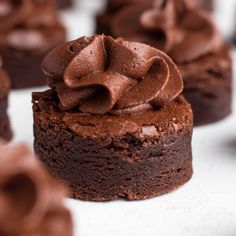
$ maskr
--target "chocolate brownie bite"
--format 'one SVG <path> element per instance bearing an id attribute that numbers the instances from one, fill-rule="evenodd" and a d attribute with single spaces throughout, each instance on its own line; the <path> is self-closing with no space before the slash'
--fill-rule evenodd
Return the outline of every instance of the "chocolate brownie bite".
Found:
<path id="1" fill-rule="evenodd" d="M 31 152 L 24 145 L 6 146 L 0 145 L 0 204 L 1 208 L 0 215 L 0 235 L 5 236 L 33 236 L 37 235 L 50 236 L 72 236 L 73 234 L 72 219 L 70 213 L 65 207 L 63 202 L 66 192 L 63 185 L 56 180 L 43 169 L 40 163 L 36 160 Z"/>
<path id="2" fill-rule="evenodd" d="M 40 65 L 42 60 L 49 50 L 65 40 L 65 30 L 58 18 L 55 5 L 52 0 L 29 0 L 7 1 L 0 1 L 0 52 L 3 57 L 5 67 L 10 76 L 13 89 L 45 85 L 46 83 L 44 76 L 40 69 Z"/>
<path id="3" fill-rule="evenodd" d="M 68 8 L 72 6 L 72 0 L 56 0 L 57 7 L 60 9 L 63 9 Z"/>
<path id="4" fill-rule="evenodd" d="M 194 61 L 194 62 L 181 65 L 179 67 L 185 81 L 185 85 L 184 94 L 186 98 L 191 104 L 193 109 L 194 115 L 194 125 L 202 125 L 207 124 L 221 120 L 228 116 L 231 112 L 232 92 L 232 66 L 231 55 L 229 47 L 226 45 L 219 50 L 212 54 L 207 55 Z"/>
<path id="5" fill-rule="evenodd" d="M 8 76 L 4 69 L 2 67 L 2 59 L 0 56 L 0 140 L 9 141 L 10 141 L 12 137 L 12 133 L 10 125 L 10 123 L 7 111 L 8 105 L 8 95 L 10 88 L 10 81 Z"/>
<path id="6" fill-rule="evenodd" d="M 49 53 L 44 60 L 42 66 L 44 72 L 49 79 L 50 90 L 40 93 L 33 93 L 34 133 L 34 148 L 38 156 L 50 171 L 68 184 L 71 188 L 71 196 L 77 199 L 99 201 L 103 201 L 124 198 L 130 200 L 145 199 L 173 191 L 188 181 L 192 175 L 192 155 L 191 148 L 192 126 L 192 109 L 181 94 L 183 87 L 182 78 L 176 66 L 166 54 L 145 44 L 135 43 L 98 35 L 93 37 L 85 37 L 60 45 Z"/>
<path id="7" fill-rule="evenodd" d="M 144 4 L 144 6 L 147 5 L 150 7 L 157 6 L 155 7 L 159 7 L 166 1 L 164 0 L 114 0 L 107 0 L 107 1 L 104 12 L 103 12 L 99 14 L 98 15 L 96 19 L 97 26 L 96 27 L 96 31 L 99 35 L 103 33 L 107 35 L 111 35 L 112 36 L 111 23 L 115 15 L 120 11 L 124 9 L 133 5 L 135 6 L 139 6 Z M 213 0 L 184 0 L 190 3 L 195 5 L 197 7 L 210 12 L 211 11 L 213 10 Z M 174 0 L 177 1 L 179 0 Z"/>
<path id="8" fill-rule="evenodd" d="M 213 21 L 210 15 L 204 11 L 200 10 L 193 2 L 182 0 L 177 1 L 173 0 L 165 0 L 163 5 L 158 6 L 154 4 L 151 8 L 149 4 L 133 5 L 122 10 L 114 16 L 111 26 L 112 34 L 116 37 L 122 37 L 127 40 L 145 43 L 164 51 L 171 57 L 180 69 L 185 83 L 184 90 L 184 94 L 192 106 L 194 114 L 194 125 L 201 125 L 210 123 L 221 120 L 231 113 L 232 93 L 231 89 L 232 85 L 232 61 L 229 46 L 223 42 Z"/>

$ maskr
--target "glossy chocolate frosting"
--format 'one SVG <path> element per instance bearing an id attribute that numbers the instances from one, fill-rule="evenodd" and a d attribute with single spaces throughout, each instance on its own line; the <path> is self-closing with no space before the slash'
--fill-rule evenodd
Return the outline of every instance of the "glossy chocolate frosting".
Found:
<path id="1" fill-rule="evenodd" d="M 7 236 L 68 236 L 72 236 L 72 220 L 69 212 L 63 205 L 63 200 L 65 196 L 65 188 L 47 173 L 34 158 L 32 153 L 23 145 L 14 146 L 14 147 L 1 145 L 0 148 L 0 228 L 0 235 Z"/>
<path id="2" fill-rule="evenodd" d="M 8 94 L 10 87 L 10 80 L 7 74 L 3 68 L 2 69 L 3 63 L 1 56 L 0 57 L 0 99 L 4 97 Z"/>
<path id="3" fill-rule="evenodd" d="M 59 21 L 53 1 L 49 0 L 0 0 L 0 47 L 5 48 L 11 48 L 19 50 L 34 51 L 45 51 L 55 46 L 59 43 L 64 39 L 65 32 L 63 27 Z"/>
<path id="4" fill-rule="evenodd" d="M 50 79 L 50 85 L 57 93 L 60 100 L 61 108 L 67 111 L 74 108 L 86 113 L 99 114 L 111 113 L 116 114 L 125 114 L 143 111 L 161 107 L 175 98 L 182 92 L 183 86 L 182 78 L 176 66 L 167 55 L 160 51 L 144 44 L 129 42 L 119 39 L 114 40 L 112 37 L 98 35 L 93 37 L 83 37 L 77 40 L 65 43 L 59 46 L 53 50 L 47 55 L 42 64 L 42 68 L 44 72 Z"/>
<path id="5" fill-rule="evenodd" d="M 192 61 L 206 54 L 213 52 L 218 49 L 221 43 L 220 37 L 210 15 L 196 7 L 195 1 L 185 0 L 163 0 L 161 4 L 155 4 L 151 6 L 149 3 L 137 4 L 133 4 L 125 8 L 115 15 L 111 25 L 112 34 L 116 37 L 120 36 L 128 40 L 130 40 L 148 44 L 154 47 L 165 51 L 176 63 L 182 63 Z"/>

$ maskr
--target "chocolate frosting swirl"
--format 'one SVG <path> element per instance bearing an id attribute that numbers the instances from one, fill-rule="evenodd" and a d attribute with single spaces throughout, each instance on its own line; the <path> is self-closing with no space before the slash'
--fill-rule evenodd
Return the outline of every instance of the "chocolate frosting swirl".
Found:
<path id="1" fill-rule="evenodd" d="M 60 100 L 61 107 L 66 111 L 77 108 L 82 112 L 97 114 L 113 113 L 114 114 L 124 114 L 143 111 L 163 106 L 171 101 L 181 93 L 183 88 L 183 83 L 182 78 L 177 68 L 170 58 L 162 52 L 144 44 L 128 42 L 121 39 L 114 40 L 112 37 L 98 35 L 93 37 L 84 37 L 77 40 L 65 43 L 59 46 L 53 50 L 47 55 L 42 64 L 42 68 L 44 72 L 50 79 L 50 85 L 57 93 Z"/>
<path id="2" fill-rule="evenodd" d="M 65 194 L 64 187 L 46 173 L 27 148 L 22 145 L 12 147 L 0 146 L 0 230 L 0 235 L 9 236 L 17 235 L 22 236 L 26 235 L 31 236 L 37 235 L 48 236 L 52 236 L 56 235 L 61 236 L 72 236 L 72 220 L 69 212 L 63 205 L 63 201 Z"/>
<path id="3" fill-rule="evenodd" d="M 62 42 L 64 40 L 65 36 L 64 28 L 59 21 L 53 1 L 49 0 L 0 0 L 0 47 L 8 47 L 16 49 L 27 50 L 40 50 L 38 51 L 46 50 L 57 45 L 57 44 Z"/>
<path id="4" fill-rule="evenodd" d="M 196 7 L 196 2 L 193 0 L 163 0 L 151 6 L 145 3 L 137 5 L 132 4 L 131 6 L 125 8 L 115 15 L 114 19 L 111 25 L 111 31 L 114 36 L 120 36 L 126 39 L 149 44 L 154 47 L 163 50 L 170 55 L 173 60 L 178 63 L 183 63 L 192 61 L 206 54 L 213 52 L 218 49 L 221 43 L 221 40 L 217 30 L 210 16 Z"/>

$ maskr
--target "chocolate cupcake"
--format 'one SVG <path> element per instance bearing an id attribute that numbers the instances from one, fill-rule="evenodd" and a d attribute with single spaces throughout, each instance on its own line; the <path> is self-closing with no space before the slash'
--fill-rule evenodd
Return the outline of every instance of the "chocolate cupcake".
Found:
<path id="1" fill-rule="evenodd" d="M 68 8 L 72 6 L 72 0 L 56 0 L 57 7 L 60 9 Z"/>
<path id="2" fill-rule="evenodd" d="M 46 83 L 43 75 L 40 69 L 40 63 L 49 50 L 65 40 L 65 30 L 64 28 L 58 19 L 55 6 L 51 0 L 24 0 L 20 1 L 0 1 L 0 52 L 3 57 L 5 67 L 10 76 L 12 83 L 12 89 L 43 85 Z"/>
<path id="3" fill-rule="evenodd" d="M 50 52 L 44 60 L 42 66 L 44 72 L 49 79 L 51 89 L 45 92 L 33 94 L 34 132 L 34 148 L 38 156 L 51 172 L 64 181 L 71 187 L 71 196 L 78 199 L 100 201 L 111 200 L 119 198 L 125 198 L 130 200 L 145 199 L 169 192 L 176 189 L 188 181 L 192 175 L 192 158 L 191 147 L 192 125 L 192 114 L 191 107 L 180 94 L 183 88 L 182 78 L 177 68 L 170 58 L 160 51 L 144 44 L 128 42 L 121 39 L 114 40 L 110 37 L 98 35 L 94 37 L 85 37 L 61 45 Z"/>
<path id="4" fill-rule="evenodd" d="M 145 5 L 149 5 L 150 7 L 154 6 L 159 7 L 162 5 L 165 0 L 114 0 L 107 0 L 107 5 L 106 3 L 105 11 L 97 16 L 96 22 L 97 22 L 96 32 L 99 34 L 103 33 L 107 35 L 112 35 L 111 24 L 112 21 L 115 15 L 116 14 L 123 9 L 132 5 L 137 6 L 139 6 L 143 4 Z M 213 9 L 213 0 L 184 0 L 198 7 L 207 11 L 212 11 Z M 179 0 L 174 0 L 177 1 Z"/>
<path id="5" fill-rule="evenodd" d="M 8 103 L 8 95 L 10 88 L 10 81 L 8 76 L 4 70 L 2 68 L 2 59 L 0 56 L 0 140 L 9 141 L 11 140 L 12 136 L 12 131 L 11 131 L 9 118 L 7 113 Z"/>
<path id="6" fill-rule="evenodd" d="M 37 235 L 50 236 L 72 236 L 72 220 L 69 211 L 64 207 L 63 202 L 65 195 L 64 187 L 55 180 L 44 171 L 36 159 L 34 159 L 33 155 L 24 145 L 19 145 L 14 147 L 8 146 L 4 147 L 0 145 L 0 205 L 1 209 L 0 214 L 0 235 L 9 236 L 17 235 L 18 236 L 33 236 Z"/>
<path id="7" fill-rule="evenodd" d="M 229 46 L 223 42 L 209 14 L 200 10 L 195 5 L 183 0 L 176 1 L 174 0 L 166 0 L 163 5 L 150 7 L 148 4 L 133 5 L 122 10 L 114 17 L 111 26 L 112 34 L 116 37 L 120 36 L 127 40 L 145 43 L 164 51 L 171 57 L 180 69 L 185 83 L 184 90 L 184 94 L 192 106 L 194 114 L 194 121 L 195 125 L 202 125 L 217 121 L 224 118 L 230 114 L 231 110 L 231 101 L 232 94 L 231 90 L 232 76 L 232 63 Z"/>

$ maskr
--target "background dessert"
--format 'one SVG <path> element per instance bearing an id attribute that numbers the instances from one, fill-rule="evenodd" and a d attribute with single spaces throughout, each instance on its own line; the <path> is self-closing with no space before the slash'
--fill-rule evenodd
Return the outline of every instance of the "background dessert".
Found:
<path id="1" fill-rule="evenodd" d="M 0 52 L 3 57 L 5 67 L 10 76 L 12 84 L 12 88 L 21 88 L 44 85 L 45 83 L 45 79 L 40 69 L 40 64 L 43 58 L 51 48 L 64 41 L 65 37 L 65 30 L 58 18 L 54 3 L 48 0 L 43 1 L 37 0 L 31 0 L 27 1 L 0 1 Z"/>
<path id="2" fill-rule="evenodd" d="M 60 9 L 62 9 L 67 8 L 72 6 L 72 0 L 56 0 L 57 7 Z"/>
<path id="3" fill-rule="evenodd" d="M 28 149 L 24 145 L 8 146 L 4 146 L 0 145 L 0 204 L 1 208 L 0 215 L 0 234 L 5 236 L 18 235 L 38 235 L 51 236 L 55 235 L 62 236 L 72 236 L 73 232 L 72 225 L 72 221 L 70 213 L 65 207 L 63 201 L 66 193 L 64 187 L 46 172 Z"/>
<path id="4" fill-rule="evenodd" d="M 99 34 L 106 33 L 104 34 L 111 35 L 113 33 L 110 28 L 112 27 L 111 24 L 112 21 L 114 16 L 120 11 L 132 5 L 135 6 L 139 6 L 143 4 L 152 7 L 154 4 L 156 7 L 160 7 L 165 1 L 166 0 L 145 0 L 147 1 L 139 0 L 107 0 L 104 12 L 99 14 L 96 19 L 97 23 L 97 27 L 96 32 Z M 187 0 L 185 1 L 195 5 L 200 8 L 207 11 L 211 11 L 213 10 L 214 2 L 213 0 Z"/>
<path id="5" fill-rule="evenodd" d="M 0 140 L 2 139 L 6 141 L 10 141 L 12 137 L 12 133 L 10 125 L 10 123 L 7 111 L 8 105 L 8 96 L 10 88 L 10 81 L 8 76 L 4 69 L 2 67 L 3 62 L 1 56 L 0 59 Z"/>
<path id="6" fill-rule="evenodd" d="M 111 26 L 112 35 L 130 40 L 146 43 L 154 47 L 165 51 L 174 61 L 180 69 L 185 83 L 184 93 L 187 99 L 191 103 L 194 114 L 194 125 L 201 125 L 206 124 L 223 119 L 231 113 L 232 87 L 232 64 L 229 46 L 222 40 L 214 23 L 210 15 L 200 10 L 195 5 L 185 1 L 181 1 L 167 0 L 165 5 L 158 7 L 154 5 L 151 9 L 149 4 L 131 5 L 120 11 L 116 15 L 113 19 Z"/>
<path id="7" fill-rule="evenodd" d="M 44 60 L 42 66 L 45 74 L 49 77 L 51 90 L 41 93 L 33 93 L 34 131 L 35 140 L 34 144 L 35 152 L 51 172 L 68 183 L 71 188 L 72 196 L 77 199 L 101 201 L 122 198 L 133 200 L 150 198 L 174 190 L 188 181 L 192 175 L 192 156 L 191 147 L 192 125 L 192 112 L 190 106 L 180 94 L 183 88 L 182 78 L 178 70 L 170 58 L 160 51 L 143 44 L 126 42 L 120 39 L 115 40 L 110 37 L 98 36 L 92 37 L 85 37 L 60 45 L 49 53 Z"/>

